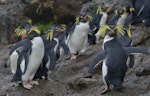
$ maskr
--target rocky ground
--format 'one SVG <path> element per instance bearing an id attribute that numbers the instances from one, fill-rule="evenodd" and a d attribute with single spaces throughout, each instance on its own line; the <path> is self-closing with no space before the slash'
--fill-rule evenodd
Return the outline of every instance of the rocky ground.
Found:
<path id="1" fill-rule="evenodd" d="M 35 86 L 33 89 L 29 90 L 24 89 L 21 85 L 17 83 L 11 82 L 12 76 L 10 69 L 10 65 L 9 64 L 5 64 L 8 58 L 8 53 L 10 49 L 9 49 L 7 45 L 1 46 L 0 47 L 0 96 L 101 96 L 101 94 L 100 94 L 104 87 L 104 84 L 102 80 L 101 71 L 101 65 L 100 65 L 96 68 L 92 74 L 90 74 L 87 72 L 90 62 L 98 55 L 101 50 L 101 42 L 100 44 L 92 45 L 88 47 L 87 51 L 83 54 L 82 54 L 75 60 L 65 60 L 70 56 L 68 55 L 60 58 L 56 67 L 55 70 L 52 71 L 51 78 L 53 81 L 39 80 L 40 85 L 39 86 Z M 150 96 L 150 59 L 150 55 L 147 56 L 143 55 L 136 55 L 136 59 L 135 63 L 134 68 L 128 70 L 124 81 L 122 90 L 118 91 L 111 91 L 105 94 L 104 96 Z M 12 32 L 12 31 L 16 26 L 22 22 L 24 17 L 22 11 L 24 4 L 22 4 L 20 0 L 7 0 L 5 1 L 9 1 L 9 3 L 3 4 L 0 5 L 0 11 L 1 11 L 0 15 L 1 19 L 0 36 L 0 42 L 4 44 L 7 43 L 13 39 L 14 38 L 5 38 L 7 34 L 7 33 Z M 139 47 L 147 49 L 150 53 L 150 28 L 144 29 L 143 30 L 140 26 L 138 29 L 133 32 L 133 44 L 135 47 Z M 123 4 L 122 0 L 93 0 L 93 3 L 97 2 L 106 1 L 110 1 L 113 6 L 113 3 L 115 7 L 119 5 Z M 6 21 L 10 21 L 11 22 L 6 22 Z M 14 1 L 18 1 L 17 3 Z M 5 30 L 8 29 L 10 30 Z"/>
<path id="2" fill-rule="evenodd" d="M 92 45 L 88 47 L 87 51 L 83 54 L 82 54 L 75 60 L 65 60 L 70 56 L 64 56 L 59 59 L 56 69 L 52 71 L 51 78 L 51 79 L 55 81 L 49 81 L 41 80 L 39 81 L 40 85 L 38 86 L 34 86 L 34 88 L 30 90 L 28 90 L 24 89 L 21 85 L 13 82 L 10 82 L 12 78 L 12 75 L 10 71 L 10 65 L 5 65 L 6 59 L 7 61 L 9 49 L 5 46 L 1 46 L 0 49 L 0 96 L 101 96 L 100 92 L 104 89 L 104 84 L 102 80 L 101 71 L 101 65 L 100 65 L 96 68 L 92 74 L 89 74 L 87 71 L 90 63 L 99 53 L 101 49 L 101 42 L 100 44 Z M 124 80 L 123 86 L 122 90 L 118 91 L 111 91 L 105 94 L 104 96 L 150 96 L 150 60 L 150 56 L 140 55 L 136 55 L 136 59 L 134 68 L 128 70 L 128 71 Z M 147 49 L 150 53 L 150 35 L 149 28 L 144 31 L 140 28 L 137 29 L 137 30 L 133 32 L 133 44 L 135 47 L 139 47 Z"/>

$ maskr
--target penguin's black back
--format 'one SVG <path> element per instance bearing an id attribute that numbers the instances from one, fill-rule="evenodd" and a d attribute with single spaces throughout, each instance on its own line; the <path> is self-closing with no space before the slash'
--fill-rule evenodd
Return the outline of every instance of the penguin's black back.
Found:
<path id="1" fill-rule="evenodd" d="M 122 49 L 122 45 L 118 42 L 116 38 L 110 41 L 105 43 L 104 46 L 105 49 L 107 53 L 106 59 L 105 62 L 106 60 L 106 65 L 108 69 L 108 72 L 105 78 L 106 82 L 108 82 L 108 83 L 113 85 L 115 89 L 116 88 L 120 88 L 122 85 L 123 80 L 126 72 L 127 70 L 126 59 L 127 61 L 127 56 L 123 48 Z"/>
<path id="2" fill-rule="evenodd" d="M 10 55 L 18 48 L 23 46 L 27 41 L 28 43 L 28 40 L 26 39 L 24 40 L 22 40 L 18 42 L 10 49 L 9 54 Z"/>
<path id="3" fill-rule="evenodd" d="M 131 47 L 132 40 L 133 39 L 126 34 L 128 33 L 126 33 L 122 36 L 117 36 L 117 40 L 120 42 L 123 47 Z M 126 31 L 126 30 L 125 29 L 125 31 Z"/>

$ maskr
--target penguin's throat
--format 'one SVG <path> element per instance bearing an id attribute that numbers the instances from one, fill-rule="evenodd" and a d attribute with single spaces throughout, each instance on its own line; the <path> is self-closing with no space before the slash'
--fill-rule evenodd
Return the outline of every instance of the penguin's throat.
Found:
<path id="1" fill-rule="evenodd" d="M 111 37 L 108 35 L 106 35 L 103 42 L 104 43 L 108 42 L 114 39 L 116 37 Z"/>

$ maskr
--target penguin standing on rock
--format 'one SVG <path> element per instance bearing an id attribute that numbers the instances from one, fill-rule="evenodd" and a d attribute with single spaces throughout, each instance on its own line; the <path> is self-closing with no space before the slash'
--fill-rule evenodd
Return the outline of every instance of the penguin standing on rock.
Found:
<path id="1" fill-rule="evenodd" d="M 33 81 L 33 79 L 39 67 L 42 62 L 44 55 L 44 44 L 43 40 L 39 35 L 38 37 L 34 37 L 30 42 L 26 42 L 25 45 L 20 53 L 17 63 L 17 68 L 12 80 L 12 82 L 15 81 L 22 81 L 22 83 L 23 87 L 27 89 L 31 89 L 32 88 L 34 84 L 38 84 L 38 82 L 37 81 Z"/>
<path id="2" fill-rule="evenodd" d="M 96 37 L 96 43 L 100 43 L 99 42 L 100 37 L 98 32 L 97 32 L 100 27 L 101 29 L 101 26 L 105 25 L 107 21 L 108 16 L 109 6 L 105 4 L 104 6 L 99 5 L 97 10 L 96 14 L 93 15 L 93 19 L 91 23 L 90 24 L 90 29 L 91 27 L 92 31 L 95 31 L 94 34 Z"/>
<path id="3" fill-rule="evenodd" d="M 45 35 L 43 35 L 44 44 L 45 46 L 45 51 L 43 61 L 43 65 L 42 63 L 43 67 L 43 70 L 39 73 L 43 73 L 43 77 L 44 75 L 46 79 L 51 80 L 49 76 L 50 76 L 51 71 L 55 68 L 56 62 L 57 61 L 59 57 L 57 56 L 57 52 L 59 44 L 59 41 L 57 37 L 54 36 L 56 35 L 58 31 L 61 31 L 55 26 L 50 26 L 45 33 Z M 44 71 L 46 72 L 43 72 Z"/>
<path id="4" fill-rule="evenodd" d="M 115 29 L 112 25 L 112 28 L 111 28 L 107 26 L 107 28 L 110 30 L 108 31 L 107 32 L 105 38 L 104 36 L 103 46 L 102 44 L 103 49 L 102 53 L 96 57 L 92 63 L 90 64 L 89 68 L 89 72 L 91 72 L 98 63 L 103 61 L 102 70 L 102 77 L 105 85 L 105 89 L 102 92 L 102 94 L 106 93 L 109 89 L 109 86 L 112 85 L 114 90 L 119 90 L 122 86 L 123 81 L 125 76 L 125 74 L 127 70 L 127 63 L 126 65 L 127 57 L 130 55 L 135 53 L 150 54 L 147 51 L 139 48 L 129 47 L 123 47 L 117 39 L 117 37 L 115 31 L 117 31 L 113 29 Z"/>
<path id="5" fill-rule="evenodd" d="M 22 40 L 18 42 L 10 49 L 9 54 L 10 60 L 11 70 L 14 75 L 17 67 L 17 63 L 19 56 L 20 52 L 22 51 L 23 47 L 26 47 L 26 43 L 29 44 L 34 37 L 39 36 L 40 32 L 39 30 L 32 26 L 28 24 L 26 25 L 24 25 L 24 29 L 20 29 L 19 33 L 18 31 L 17 34 L 18 36 L 22 36 L 26 37 Z M 25 39 L 26 38 L 28 39 Z"/>
<path id="6" fill-rule="evenodd" d="M 78 54 L 83 52 L 87 50 L 86 49 L 88 44 L 88 34 L 90 31 L 90 26 L 89 24 L 92 18 L 87 13 L 83 12 L 81 12 L 79 16 L 76 17 L 76 23 L 74 24 L 69 32 L 67 32 L 68 34 L 67 40 L 67 44 L 69 48 L 69 50 L 71 54 L 71 59 L 76 59 L 76 58 Z"/>
<path id="7" fill-rule="evenodd" d="M 128 14 L 125 7 L 122 7 L 122 9 L 116 9 L 115 11 L 115 15 L 109 20 L 108 24 L 113 25 L 115 25 L 117 30 L 120 32 L 117 32 L 117 39 L 121 44 L 123 47 L 131 47 L 132 40 L 131 35 L 130 29 L 129 27 L 129 23 L 128 23 L 130 19 L 127 19 L 128 15 Z M 134 57 L 132 54 L 130 57 L 129 55 L 129 60 L 130 60 L 128 65 L 129 65 L 130 68 L 132 68 L 134 64 Z M 119 34 L 120 33 L 122 34 Z"/>

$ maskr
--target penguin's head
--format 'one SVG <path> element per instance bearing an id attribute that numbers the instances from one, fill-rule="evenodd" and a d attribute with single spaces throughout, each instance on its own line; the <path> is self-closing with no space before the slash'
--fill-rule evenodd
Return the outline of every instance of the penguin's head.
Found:
<path id="1" fill-rule="evenodd" d="M 32 39 L 35 37 L 39 36 L 41 33 L 41 32 L 37 26 L 33 26 L 29 29 L 31 30 L 28 30 L 26 34 L 27 36 L 27 38 Z"/>
<path id="2" fill-rule="evenodd" d="M 105 36 L 108 30 L 109 32 L 111 29 L 108 25 L 104 25 L 102 26 L 101 26 L 98 32 L 99 32 L 99 34 L 102 38 L 105 37 Z"/>
<path id="3" fill-rule="evenodd" d="M 85 12 L 80 12 L 79 15 L 76 16 L 76 24 L 79 24 L 79 22 L 84 22 L 84 23 L 88 21 L 89 22 L 93 21 L 92 20 L 92 17 L 89 13 Z"/>
<path id="4" fill-rule="evenodd" d="M 109 30 L 106 31 L 106 36 L 113 37 L 116 35 L 116 30 L 114 25 L 109 25 L 108 28 L 109 26 Z"/>
<path id="5" fill-rule="evenodd" d="M 114 14 L 117 15 L 121 16 L 122 14 L 126 13 L 127 14 L 126 8 L 124 7 L 119 7 L 121 6 L 117 7 L 114 11 Z"/>
<path id="6" fill-rule="evenodd" d="M 27 23 L 27 24 L 22 25 L 15 29 L 15 32 L 18 37 L 22 37 L 22 39 L 26 39 L 29 38 L 29 40 L 31 36 L 32 37 L 31 40 L 34 36 L 35 37 L 41 34 L 41 31 L 37 28 L 39 27 L 34 26 L 31 24 Z"/>
<path id="7" fill-rule="evenodd" d="M 97 6 L 97 9 L 96 14 L 101 14 L 101 12 L 106 12 L 106 13 L 110 12 L 110 7 L 109 3 L 102 3 L 102 4 Z"/>
<path id="8" fill-rule="evenodd" d="M 122 15 L 126 15 L 127 17 L 128 13 L 126 7 L 123 7 L 121 8 L 119 13 Z"/>
<path id="9" fill-rule="evenodd" d="M 125 31 L 124 33 L 123 26 L 107 25 L 104 25 L 102 26 L 101 27 L 98 32 L 99 32 L 101 37 L 105 37 L 105 35 L 112 36 L 116 36 L 116 34 L 120 35 L 120 36 L 124 35 Z"/>
<path id="10" fill-rule="evenodd" d="M 51 41 L 53 38 L 59 38 L 61 34 L 64 34 L 66 30 L 66 25 L 64 24 L 60 24 L 62 25 L 53 25 L 47 28 L 45 32 L 44 32 L 46 39 Z"/>

